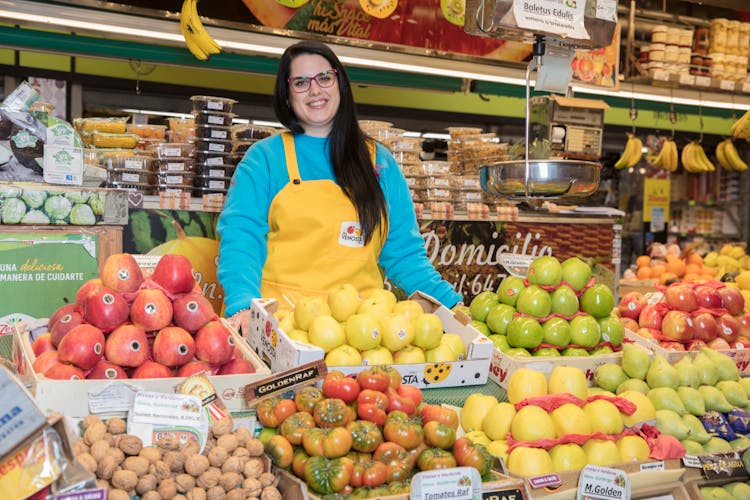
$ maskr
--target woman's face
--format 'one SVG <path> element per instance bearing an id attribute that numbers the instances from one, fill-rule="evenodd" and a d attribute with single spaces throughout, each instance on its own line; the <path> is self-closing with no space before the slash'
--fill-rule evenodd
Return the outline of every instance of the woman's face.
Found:
<path id="1" fill-rule="evenodd" d="M 329 79 L 333 69 L 330 63 L 322 56 L 310 54 L 303 54 L 293 59 L 290 65 L 289 96 L 289 103 L 292 110 L 308 135 L 323 137 L 327 137 L 330 132 L 334 118 L 338 110 L 340 101 L 339 89 L 337 76 L 333 74 L 333 84 L 327 88 L 323 87 L 313 78 L 327 71 Z M 308 79 L 309 89 L 303 92 L 295 92 L 295 86 L 300 86 L 300 81 L 295 79 L 303 77 Z"/>

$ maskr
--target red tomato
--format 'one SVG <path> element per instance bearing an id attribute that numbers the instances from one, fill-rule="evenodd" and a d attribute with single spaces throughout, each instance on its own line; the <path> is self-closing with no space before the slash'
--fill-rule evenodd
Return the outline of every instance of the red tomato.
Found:
<path id="1" fill-rule="evenodd" d="M 358 463 L 353 466 L 352 476 L 350 481 L 350 485 L 356 488 L 361 487 L 375 488 L 384 484 L 388 476 L 388 467 L 382 462 L 373 461 L 368 463 Z"/>
<path id="2" fill-rule="evenodd" d="M 342 399 L 347 404 L 355 401 L 360 392 L 360 386 L 354 378 L 344 376 L 342 372 L 335 370 L 328 373 L 324 379 L 322 386 L 323 395 L 328 398 Z"/>
<path id="3" fill-rule="evenodd" d="M 383 435 L 386 440 L 397 444 L 408 450 L 414 449 L 424 442 L 424 431 L 421 422 L 417 419 L 411 419 L 406 413 L 399 411 L 393 411 L 388 416 L 383 431 Z"/>
<path id="4" fill-rule="evenodd" d="M 384 426 L 387 416 L 384 410 L 373 404 L 357 404 L 357 415 L 359 419 L 373 423 L 380 427 Z"/>
<path id="5" fill-rule="evenodd" d="M 415 386 L 402 384 L 395 390 L 400 396 L 410 398 L 414 403 L 415 407 L 419 406 L 422 402 L 423 396 L 421 390 Z"/>
<path id="6" fill-rule="evenodd" d="M 381 369 L 369 368 L 364 370 L 357 375 L 357 381 L 359 384 L 361 389 L 366 390 L 366 389 L 383 392 L 390 386 L 390 378 L 389 373 Z"/>
<path id="7" fill-rule="evenodd" d="M 431 404 L 427 404 L 421 407 L 421 415 L 423 423 L 425 424 L 432 421 L 440 422 L 450 427 L 455 431 L 458 429 L 459 418 L 457 412 L 449 408 L 438 405 Z"/>
<path id="8" fill-rule="evenodd" d="M 394 411 L 400 411 L 405 413 L 410 416 L 415 414 L 416 409 L 416 405 L 412 399 L 401 395 L 396 390 L 390 389 L 386 393 L 388 400 L 388 406 L 387 410 L 389 414 Z"/>

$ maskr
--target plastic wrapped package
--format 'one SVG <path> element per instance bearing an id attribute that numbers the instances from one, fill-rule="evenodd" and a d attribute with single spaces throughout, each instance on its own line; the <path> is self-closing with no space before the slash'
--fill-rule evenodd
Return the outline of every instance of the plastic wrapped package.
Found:
<path id="1" fill-rule="evenodd" d="M 138 170 L 151 171 L 155 169 L 155 161 L 152 157 L 145 155 L 132 155 L 110 154 L 100 160 L 99 165 L 109 170 L 116 169 Z"/>
<path id="2" fill-rule="evenodd" d="M 465 136 L 481 134 L 484 130 L 482 128 L 472 127 L 448 127 L 447 130 L 452 140 L 453 139 L 463 137 Z"/>
<path id="3" fill-rule="evenodd" d="M 227 127 L 231 126 L 234 118 L 237 115 L 233 113 L 206 111 L 202 111 L 193 113 L 195 125 L 198 126 L 206 125 L 215 126 L 222 126 Z"/>
<path id="4" fill-rule="evenodd" d="M 150 149 L 156 152 L 156 154 L 159 159 L 168 158 L 174 158 L 181 157 L 179 158 L 189 157 L 193 153 L 194 147 L 192 143 L 161 143 L 153 145 Z"/>
<path id="5" fill-rule="evenodd" d="M 449 202 L 453 200 L 453 191 L 449 189 L 441 188 L 427 188 L 425 194 L 425 200 L 429 202 L 430 201 L 444 201 Z"/>
<path id="6" fill-rule="evenodd" d="M 193 171 L 196 175 L 206 177 L 226 177 L 231 178 L 237 166 L 221 164 L 208 164 L 204 163 L 195 163 Z"/>
<path id="7" fill-rule="evenodd" d="M 421 168 L 423 175 L 436 176 L 445 176 L 451 174 L 451 163 L 444 161 L 426 161 L 421 163 Z"/>
<path id="8" fill-rule="evenodd" d="M 205 151 L 209 151 L 223 153 L 227 153 L 232 151 L 233 144 L 231 140 L 207 139 L 197 139 L 195 145 L 197 150 Z"/>
<path id="9" fill-rule="evenodd" d="M 179 131 L 194 128 L 196 123 L 194 118 L 178 117 L 168 117 L 167 120 L 169 131 Z"/>
<path id="10" fill-rule="evenodd" d="M 485 195 L 483 191 L 473 191 L 464 190 L 460 191 L 453 191 L 453 199 L 454 203 L 458 204 L 459 203 L 463 204 L 470 203 L 485 203 Z"/>
<path id="11" fill-rule="evenodd" d="M 272 127 L 255 125 L 251 124 L 232 125 L 231 132 L 231 138 L 234 140 L 259 140 L 279 133 L 282 130 Z"/>
<path id="12" fill-rule="evenodd" d="M 192 192 L 192 196 L 200 198 L 206 195 L 223 195 L 227 193 L 228 189 L 219 189 L 203 187 L 195 187 Z"/>
<path id="13" fill-rule="evenodd" d="M 98 131 L 95 131 L 90 134 L 89 140 L 91 145 L 98 148 L 110 148 L 133 149 L 135 148 L 139 137 L 134 134 L 107 133 Z"/>
<path id="14" fill-rule="evenodd" d="M 141 124 L 127 124 L 126 128 L 128 133 L 137 135 L 141 138 L 148 139 L 160 139 L 163 141 L 165 138 L 167 126 L 163 125 Z"/>
<path id="15" fill-rule="evenodd" d="M 451 176 L 450 178 L 452 187 L 457 190 L 461 190 L 476 191 L 481 190 L 481 181 L 479 175 L 463 175 L 459 176 Z"/>
<path id="16" fill-rule="evenodd" d="M 162 158 L 157 161 L 157 169 L 159 173 L 172 173 L 193 172 L 194 164 L 194 160 L 189 157 L 172 157 L 168 158 Z"/>
<path id="17" fill-rule="evenodd" d="M 0 459 L 0 497 L 4 500 L 22 500 L 47 487 L 60 476 L 63 465 L 66 461 L 60 435 L 51 427 L 43 430 L 40 435 Z"/>
<path id="18" fill-rule="evenodd" d="M 197 112 L 214 112 L 231 113 L 233 106 L 237 101 L 233 99 L 213 96 L 191 96 L 191 100 L 193 105 L 193 110 Z"/>
<path id="19" fill-rule="evenodd" d="M 257 140 L 250 140 L 242 141 L 234 140 L 233 145 L 232 152 L 244 154 Z"/>
<path id="20" fill-rule="evenodd" d="M 196 175 L 194 179 L 194 187 L 204 188 L 212 190 L 216 190 L 225 191 L 228 189 L 231 178 L 229 177 L 218 177 L 202 176 Z"/>
<path id="21" fill-rule="evenodd" d="M 126 132 L 126 123 L 129 119 L 126 117 L 105 117 L 103 118 L 76 118 L 73 122 L 74 127 L 80 134 L 89 134 L 95 131 L 117 134 L 122 134 Z"/>
<path id="22" fill-rule="evenodd" d="M 210 165 L 235 165 L 240 161 L 240 156 L 235 154 L 215 151 L 196 150 L 193 156 L 197 164 Z"/>
<path id="23" fill-rule="evenodd" d="M 152 195 L 156 193 L 156 186 L 151 183 L 144 183 L 122 182 L 111 181 L 106 183 L 107 187 L 125 189 L 140 192 L 146 195 Z"/>
<path id="24" fill-rule="evenodd" d="M 131 184 L 153 184 L 154 173 L 146 170 L 121 169 L 115 168 L 108 170 L 108 183 Z"/>
<path id="25" fill-rule="evenodd" d="M 397 151 L 391 152 L 397 163 L 402 164 L 415 164 L 420 162 L 419 150 L 413 150 L 409 151 Z"/>
<path id="26" fill-rule="evenodd" d="M 144 152 L 147 152 L 153 156 L 153 153 L 151 152 L 152 148 L 156 146 L 165 142 L 164 138 L 160 139 L 156 138 L 147 138 L 139 137 L 136 143 L 136 149 L 140 150 Z"/>
<path id="27" fill-rule="evenodd" d="M 185 128 L 178 130 L 168 130 L 166 134 L 168 142 L 176 143 L 189 142 L 193 142 L 195 138 L 195 128 Z"/>
<path id="28" fill-rule="evenodd" d="M 445 190 L 452 190 L 452 179 L 449 177 L 437 176 L 426 176 L 424 182 L 424 186 L 427 188 L 433 188 Z"/>
<path id="29" fill-rule="evenodd" d="M 426 183 L 427 176 L 406 176 L 405 178 L 407 186 L 411 189 L 426 189 L 427 186 Z"/>
<path id="30" fill-rule="evenodd" d="M 157 175 L 157 181 L 159 185 L 168 186 L 180 186 L 184 185 L 192 187 L 195 174 L 186 172 L 176 173 L 169 173 L 159 172 Z"/>
<path id="31" fill-rule="evenodd" d="M 397 152 L 401 152 L 412 151 L 417 152 L 418 155 L 422 148 L 423 139 L 408 137 L 400 137 L 392 141 L 390 145 L 392 151 Z"/>
<path id="32" fill-rule="evenodd" d="M 213 125 L 196 125 L 195 132 L 196 138 L 201 139 L 207 139 L 212 140 L 216 139 L 225 140 L 231 139 L 231 128 L 229 127 Z"/>

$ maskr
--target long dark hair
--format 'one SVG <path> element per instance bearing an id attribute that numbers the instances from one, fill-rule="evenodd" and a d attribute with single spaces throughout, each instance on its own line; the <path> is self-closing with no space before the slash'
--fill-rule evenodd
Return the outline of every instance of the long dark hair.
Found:
<path id="1" fill-rule="evenodd" d="M 294 134 L 304 133 L 304 129 L 289 105 L 289 82 L 291 61 L 301 54 L 319 55 L 326 59 L 337 72 L 340 101 L 328 139 L 333 170 L 337 183 L 355 207 L 366 243 L 370 241 L 376 229 L 384 230 L 387 226 L 387 209 L 385 199 L 377 177 L 367 144 L 367 138 L 359 126 L 349 78 L 339 59 L 328 46 L 320 42 L 307 40 L 289 46 L 281 57 L 277 74 L 273 104 L 277 119 Z"/>

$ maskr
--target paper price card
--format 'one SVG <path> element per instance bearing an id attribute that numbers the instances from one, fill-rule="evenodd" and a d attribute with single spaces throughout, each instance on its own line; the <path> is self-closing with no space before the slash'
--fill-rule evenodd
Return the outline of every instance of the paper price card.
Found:
<path id="1" fill-rule="evenodd" d="M 631 496 L 631 488 L 629 479 L 624 471 L 612 468 L 589 465 L 582 469 L 578 484 L 577 500 L 612 500 L 629 499 Z"/>
<path id="2" fill-rule="evenodd" d="M 483 499 L 482 490 L 482 481 L 477 469 L 470 467 L 456 467 L 458 468 L 442 469 L 417 473 L 412 480 L 410 490 L 410 500 L 479 500 Z"/>

